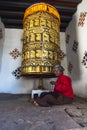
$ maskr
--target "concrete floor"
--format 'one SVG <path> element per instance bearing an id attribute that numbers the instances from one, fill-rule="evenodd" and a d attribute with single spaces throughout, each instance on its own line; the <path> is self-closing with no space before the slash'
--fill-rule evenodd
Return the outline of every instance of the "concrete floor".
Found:
<path id="1" fill-rule="evenodd" d="M 46 107 L 37 107 L 32 104 L 31 101 L 30 95 L 20 95 L 4 94 L 0 94 L 0 130 L 87 130 L 87 99 L 79 98 L 75 97 L 73 104 L 60 106 Z"/>

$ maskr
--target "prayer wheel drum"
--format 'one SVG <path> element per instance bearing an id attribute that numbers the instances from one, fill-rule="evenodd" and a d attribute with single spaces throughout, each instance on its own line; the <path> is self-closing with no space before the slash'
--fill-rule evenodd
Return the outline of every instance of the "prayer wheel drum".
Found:
<path id="1" fill-rule="evenodd" d="M 22 58 L 22 62 L 21 71 L 22 75 L 30 75 L 37 76 L 41 75 L 44 76 L 49 76 L 53 75 L 53 73 L 52 69 L 54 65 L 59 63 L 60 65 L 60 59 L 59 55 L 60 49 L 60 16 L 57 10 L 52 6 L 48 4 L 42 3 L 37 3 L 39 4 L 35 4 L 26 9 L 24 14 L 23 23 L 24 32 L 23 35 L 23 41 Z"/>

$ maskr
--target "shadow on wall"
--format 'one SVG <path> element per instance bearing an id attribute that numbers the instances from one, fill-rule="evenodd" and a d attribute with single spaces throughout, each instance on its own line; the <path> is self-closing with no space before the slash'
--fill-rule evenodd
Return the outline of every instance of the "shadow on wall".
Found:
<path id="1" fill-rule="evenodd" d="M 33 88 L 34 89 L 37 89 L 39 85 L 39 81 L 38 78 L 31 77 L 29 76 L 22 76 L 20 81 L 21 81 L 19 86 L 20 86 L 27 89 L 27 91 L 31 92 Z"/>
<path id="2" fill-rule="evenodd" d="M 5 29 L 4 25 L 1 20 L 1 17 L 0 20 L 0 70 L 1 72 L 2 59 L 3 51 L 4 43 L 5 33 Z"/>
<path id="3" fill-rule="evenodd" d="M 79 50 L 79 45 L 78 30 L 77 19 L 76 15 L 74 16 L 73 17 L 73 18 L 71 22 L 70 22 L 68 27 L 67 28 L 65 33 L 66 37 L 66 46 L 67 60 L 67 64 L 68 66 L 67 67 L 69 75 L 73 78 L 72 79 L 76 81 L 76 80 L 80 80 L 81 76 L 80 63 L 80 59 L 79 61 L 80 57 Z"/>

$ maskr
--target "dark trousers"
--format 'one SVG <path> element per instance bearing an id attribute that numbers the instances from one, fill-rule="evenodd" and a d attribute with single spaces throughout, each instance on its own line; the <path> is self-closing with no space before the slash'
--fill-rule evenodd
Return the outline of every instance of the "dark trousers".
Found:
<path id="1" fill-rule="evenodd" d="M 58 105 L 68 104 L 72 103 L 73 99 L 69 98 L 57 93 L 58 94 L 56 94 L 52 92 L 44 92 L 40 95 L 41 96 L 35 99 L 35 100 L 40 106 L 49 107 L 47 106 Z"/>

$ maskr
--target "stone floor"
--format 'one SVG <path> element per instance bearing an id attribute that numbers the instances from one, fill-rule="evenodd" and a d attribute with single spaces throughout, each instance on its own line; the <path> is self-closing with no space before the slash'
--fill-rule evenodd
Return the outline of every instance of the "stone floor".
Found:
<path id="1" fill-rule="evenodd" d="M 75 97 L 73 104 L 69 105 L 58 106 L 48 107 L 37 107 L 32 104 L 31 101 L 30 95 L 20 95 L 4 94 L 0 94 L 0 130 L 87 130 L 87 99 L 86 99 Z"/>

